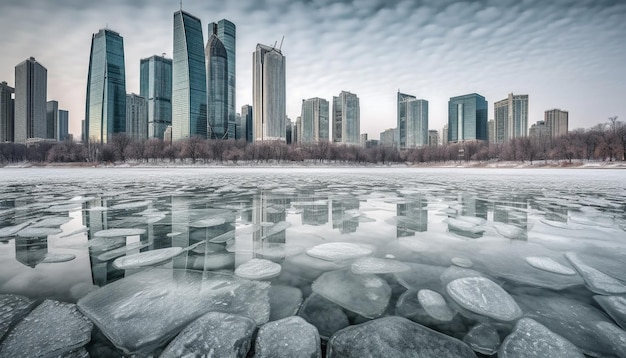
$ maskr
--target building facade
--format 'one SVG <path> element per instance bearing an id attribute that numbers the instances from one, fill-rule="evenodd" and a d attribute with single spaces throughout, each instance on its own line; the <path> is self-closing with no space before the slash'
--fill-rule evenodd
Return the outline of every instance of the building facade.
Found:
<path id="1" fill-rule="evenodd" d="M 0 143 L 5 142 L 14 142 L 14 101 L 13 96 L 14 92 L 14 88 L 8 86 L 7 82 L 2 82 L 0 85 Z"/>
<path id="2" fill-rule="evenodd" d="M 227 87 L 228 122 L 232 124 L 235 120 L 236 112 L 236 26 L 231 22 L 225 19 L 223 19 L 215 23 L 209 24 L 209 33 L 215 34 L 225 48 L 227 55 L 228 68 Z"/>
<path id="3" fill-rule="evenodd" d="M 46 128 L 46 137 L 44 138 L 50 139 L 54 139 L 58 140 L 59 115 L 59 110 L 58 101 L 53 100 L 47 102 Z"/>
<path id="4" fill-rule="evenodd" d="M 102 29 L 97 33 L 92 35 L 92 40 L 87 85 L 85 125 L 87 130 L 86 139 L 94 142 L 107 143 L 115 133 L 125 133 L 126 117 L 126 101 L 125 68 L 123 38 L 116 32 L 106 29 Z"/>
<path id="5" fill-rule="evenodd" d="M 132 93 L 127 95 L 126 104 L 126 135 L 135 140 L 143 141 L 148 139 L 148 106 L 145 98 L 134 93 Z"/>
<path id="6" fill-rule="evenodd" d="M 59 109 L 59 114 L 58 116 L 59 120 L 57 128 L 58 129 L 57 134 L 57 140 L 59 141 L 63 141 L 70 140 L 69 129 L 69 111 L 65 110 Z"/>
<path id="7" fill-rule="evenodd" d="M 431 146 L 438 146 L 439 144 L 439 132 L 436 130 L 429 130 L 428 133 L 428 145 Z"/>
<path id="8" fill-rule="evenodd" d="M 380 133 L 380 144 L 382 147 L 391 148 L 395 147 L 397 143 L 396 138 L 397 129 L 393 128 L 384 131 Z"/>
<path id="9" fill-rule="evenodd" d="M 442 145 L 447 145 L 448 143 L 448 126 L 446 123 L 442 129 Z"/>
<path id="10" fill-rule="evenodd" d="M 15 142 L 24 142 L 30 138 L 47 138 L 47 69 L 38 62 L 32 56 L 30 58 L 22 62 L 15 67 L 14 120 L 13 125 Z"/>
<path id="11" fill-rule="evenodd" d="M 333 142 L 342 144 L 359 145 L 360 143 L 360 109 L 359 98 L 354 94 L 343 90 L 339 95 L 333 97 Z"/>
<path id="12" fill-rule="evenodd" d="M 528 95 L 515 95 L 510 93 L 506 99 L 494 103 L 494 138 L 493 142 L 498 143 L 508 143 L 512 138 L 526 137 L 528 129 Z"/>
<path id="13" fill-rule="evenodd" d="M 448 142 L 458 142 L 478 140 L 487 140 L 487 102 L 483 96 L 474 93 L 472 94 L 464 95 L 450 98 L 449 103 L 448 128 Z"/>
<path id="14" fill-rule="evenodd" d="M 285 123 L 286 109 L 286 79 L 285 75 L 286 65 L 286 60 L 280 49 L 260 44 L 257 44 L 256 50 L 253 54 L 253 141 L 271 141 L 273 140 L 286 141 Z"/>
<path id="15" fill-rule="evenodd" d="M 174 13 L 173 40 L 172 83 L 172 141 L 197 136 L 203 138 L 207 138 L 207 116 L 206 71 L 205 50 L 201 22 L 198 18 L 181 10 Z"/>
<path id="16" fill-rule="evenodd" d="M 568 134 L 568 111 L 563 111 L 559 109 L 552 109 L 545 111 L 544 116 L 544 120 L 547 127 L 549 128 L 551 136 L 554 138 Z"/>
<path id="17" fill-rule="evenodd" d="M 422 99 L 418 99 L 414 96 L 398 92 L 397 95 L 397 113 L 398 145 L 400 150 L 405 150 L 428 145 L 428 101 Z"/>
<path id="18" fill-rule="evenodd" d="M 207 137 L 211 139 L 225 139 L 234 138 L 234 132 L 229 132 L 229 108 L 228 97 L 229 93 L 228 74 L 228 59 L 227 52 L 223 44 L 214 32 L 209 37 L 205 50 L 206 62 L 207 84 L 207 105 L 208 111 L 207 118 L 208 122 Z M 232 122 L 234 124 L 234 116 Z"/>
<path id="19" fill-rule="evenodd" d="M 172 121 L 172 60 L 161 56 L 154 55 L 154 56 L 140 60 L 140 96 L 144 97 L 147 103 L 148 127 L 148 138 L 154 138 L 163 139 L 163 135 L 166 128 L 171 125 Z"/>
<path id="20" fill-rule="evenodd" d="M 529 137 L 534 138 L 544 138 L 551 137 L 551 132 L 549 127 L 547 126 L 545 121 L 537 121 L 536 123 L 531 125 L 529 129 Z"/>
<path id="21" fill-rule="evenodd" d="M 317 97 L 302 101 L 302 107 L 300 119 L 301 126 L 297 128 L 300 132 L 299 143 L 318 143 L 322 141 L 329 141 L 329 103 L 327 100 Z"/>
<path id="22" fill-rule="evenodd" d="M 243 105 L 241 109 L 241 118 L 244 135 L 242 137 L 249 143 L 253 142 L 253 124 L 254 126 L 253 117 L 253 109 L 251 105 Z"/>

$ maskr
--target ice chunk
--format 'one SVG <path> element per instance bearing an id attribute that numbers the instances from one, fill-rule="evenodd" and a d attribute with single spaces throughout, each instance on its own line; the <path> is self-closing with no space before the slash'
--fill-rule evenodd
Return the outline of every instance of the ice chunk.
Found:
<path id="1" fill-rule="evenodd" d="M 217 216 L 219 217 L 210 218 L 197 221 L 194 222 L 189 224 L 190 227 L 197 228 L 206 228 L 218 226 L 223 224 L 226 223 L 226 218 Z"/>
<path id="2" fill-rule="evenodd" d="M 600 294 L 621 294 L 626 293 L 626 286 L 616 279 L 586 264 L 580 259 L 576 253 L 572 252 L 567 252 L 566 256 L 569 261 L 583 277 L 588 287 L 592 292 Z"/>
<path id="3" fill-rule="evenodd" d="M 389 302 L 391 294 L 391 289 L 385 280 L 377 276 L 368 274 L 361 275 L 357 275 L 348 270 L 327 272 L 323 274 L 312 284 L 312 290 L 317 293 L 346 309 L 368 318 L 375 318 L 381 315 L 385 310 Z"/>
<path id="4" fill-rule="evenodd" d="M 534 320 L 529 318 L 522 318 L 517 323 L 513 331 L 504 341 L 500 347 L 498 353 L 498 357 L 507 358 L 532 357 L 542 358 L 543 357 L 577 357 L 584 358 L 584 355 L 579 351 L 577 347 L 567 340 Z"/>
<path id="5" fill-rule="evenodd" d="M 331 261 L 341 261 L 353 259 L 369 255 L 373 252 L 369 249 L 356 244 L 344 242 L 335 242 L 331 243 L 328 243 L 317 245 L 305 252 L 310 256 L 321 259 Z"/>
<path id="6" fill-rule="evenodd" d="M 423 289 L 418 292 L 417 296 L 420 303 L 426 312 L 432 317 L 440 321 L 446 322 L 451 321 L 454 317 L 455 313 L 449 308 L 443 296 L 436 292 L 431 290 Z"/>
<path id="7" fill-rule="evenodd" d="M 31 227 L 35 228 L 46 227 L 52 228 L 54 227 L 58 227 L 70 221 L 72 219 L 68 217 L 49 217 L 51 218 L 46 218 L 38 222 L 31 226 Z"/>
<path id="8" fill-rule="evenodd" d="M 595 322 L 595 326 L 601 339 L 600 344 L 604 345 L 609 347 L 617 357 L 626 357 L 626 332 L 613 324 L 609 322 L 603 321 Z"/>
<path id="9" fill-rule="evenodd" d="M 126 269 L 137 268 L 155 265 L 176 257 L 183 252 L 183 249 L 179 247 L 169 247 L 171 248 L 166 248 L 143 252 L 117 258 L 113 263 L 113 267 L 124 270 Z"/>
<path id="10" fill-rule="evenodd" d="M 75 259 L 76 255 L 71 254 L 53 253 L 47 253 L 45 257 L 41 262 L 42 263 L 59 263 L 71 261 Z"/>
<path id="11" fill-rule="evenodd" d="M 451 282 L 457 279 L 467 277 L 485 277 L 485 275 L 480 272 L 471 269 L 456 267 L 458 266 L 450 266 L 441 274 L 440 279 L 443 286 L 444 287 Z"/>
<path id="12" fill-rule="evenodd" d="M 593 297 L 598 304 L 611 316 L 616 323 L 624 329 L 626 329 L 626 297 L 620 296 L 603 296 L 597 295 Z"/>
<path id="13" fill-rule="evenodd" d="M 149 243 L 143 242 L 136 242 L 125 246 L 105 252 L 106 253 L 100 254 L 97 258 L 101 261 L 107 261 L 124 255 L 128 252 L 134 250 L 139 250 L 148 246 L 149 246 Z"/>
<path id="14" fill-rule="evenodd" d="M 383 357 L 391 358 L 410 357 L 444 357 L 448 358 L 465 357 L 475 357 L 473 351 L 463 342 L 430 329 L 401 317 L 393 316 L 378 319 L 357 325 L 348 327 L 334 334 L 328 343 L 327 358 L 350 358 Z"/>
<path id="15" fill-rule="evenodd" d="M 170 342 L 160 357 L 165 358 L 190 357 L 230 357 L 245 358 L 250 348 L 253 334 L 256 328 L 255 322 L 249 318 L 243 316 L 218 312 L 209 312 L 188 325 L 172 342 Z"/>
<path id="16" fill-rule="evenodd" d="M 238 266 L 235 270 L 235 274 L 240 277 L 248 279 L 261 280 L 275 277 L 279 275 L 281 271 L 281 265 L 268 260 L 262 259 L 251 259 L 245 263 Z"/>
<path id="17" fill-rule="evenodd" d="M 508 239 L 525 240 L 527 239 L 527 233 L 525 228 L 521 228 L 514 225 L 497 222 L 496 221 L 493 225 L 497 232 L 501 235 Z"/>
<path id="18" fill-rule="evenodd" d="M 146 354 L 168 341 L 192 321 L 204 314 L 213 311 L 243 315 L 253 319 L 258 326 L 268 321 L 270 308 L 268 294 L 269 284 L 241 279 L 231 274 L 194 271 L 195 270 L 173 270 L 154 268 L 123 278 L 87 295 L 78 301 L 78 306 L 100 329 L 112 343 L 127 354 Z"/>
<path id="19" fill-rule="evenodd" d="M 23 318 L 25 315 L 29 313 L 33 306 L 34 301 L 28 298 L 21 296 L 9 294 L 0 294 L 0 342 L 11 326 Z"/>
<path id="20" fill-rule="evenodd" d="M 264 243 L 255 252 L 259 255 L 269 259 L 281 259 L 287 257 L 298 255 L 304 252 L 304 248 L 300 246 L 294 245 L 290 245 L 279 243 Z"/>
<path id="21" fill-rule="evenodd" d="M 525 261 L 530 265 L 538 269 L 558 274 L 565 275 L 576 275 L 576 271 L 568 267 L 561 264 L 553 259 L 549 257 L 544 257 L 530 256 L 525 258 Z"/>
<path id="22" fill-rule="evenodd" d="M 486 323 L 482 323 L 475 326 L 464 336 L 463 341 L 471 347 L 476 352 L 486 355 L 492 355 L 496 353 L 500 344 L 500 338 L 496 329 L 493 325 Z"/>
<path id="23" fill-rule="evenodd" d="M 260 328 L 257 335 L 255 346 L 255 357 L 260 358 L 289 358 L 296 357 L 321 358 L 321 352 L 320 337 L 317 329 L 300 317 L 294 316 L 267 323 Z"/>
<path id="24" fill-rule="evenodd" d="M 451 218 L 445 220 L 451 229 L 474 234 L 482 234 L 485 230 L 483 227 L 477 224 L 462 220 Z"/>
<path id="25" fill-rule="evenodd" d="M 151 204 L 152 202 L 148 200 L 149 201 L 140 201 L 121 203 L 110 207 L 111 210 L 125 210 L 134 209 L 138 208 L 145 207 Z"/>
<path id="26" fill-rule="evenodd" d="M 517 319 L 522 316 L 522 311 L 513 298 L 502 288 L 492 281 L 484 277 L 467 277 L 453 280 L 446 286 L 446 290 L 452 299 L 462 307 L 472 312 L 492 318 L 501 321 L 512 321 Z"/>
<path id="27" fill-rule="evenodd" d="M 125 237 L 129 236 L 142 235 L 146 233 L 146 229 L 132 228 L 126 228 L 128 229 L 120 228 L 116 228 L 112 229 L 101 230 L 94 233 L 94 237 L 99 238 L 97 237 L 108 238 Z"/>
<path id="28" fill-rule="evenodd" d="M 446 269 L 446 268 L 439 266 L 421 264 L 405 263 L 411 267 L 412 270 L 393 274 L 395 277 L 402 286 L 408 289 L 414 289 L 418 290 L 424 288 L 437 289 L 441 288 L 440 277 Z"/>
<path id="29" fill-rule="evenodd" d="M 18 232 L 26 227 L 31 224 L 31 221 L 28 221 L 17 225 L 0 228 L 0 238 L 5 237 L 13 236 Z"/>
<path id="30" fill-rule="evenodd" d="M 399 261 L 395 260 L 384 259 L 371 257 L 364 257 L 358 259 L 352 263 L 351 268 L 352 272 L 356 274 L 380 274 L 402 272 L 407 271 L 411 269 L 411 267 Z"/>
<path id="31" fill-rule="evenodd" d="M 9 333 L 0 347 L 0 357 L 10 357 L 14 358 L 23 357 L 49 357 L 61 355 L 83 346 L 91 339 L 92 323 L 78 311 L 75 304 L 64 303 L 46 299 L 25 318 Z"/>
<path id="32" fill-rule="evenodd" d="M 467 268 L 472 267 L 473 263 L 469 258 L 463 257 L 452 257 L 451 260 L 452 263 L 460 267 Z"/>
<path id="33" fill-rule="evenodd" d="M 298 315 L 317 328 L 321 337 L 326 340 L 330 338 L 337 331 L 348 326 L 349 322 L 348 318 L 340 306 L 324 298 L 320 294 L 312 293 L 304 302 L 299 311 Z"/>
<path id="34" fill-rule="evenodd" d="M 39 237 L 46 237 L 49 235 L 54 235 L 62 232 L 61 228 L 55 228 L 39 227 L 41 228 L 28 227 L 17 232 L 17 236 L 22 237 L 32 238 Z"/>
<path id="35" fill-rule="evenodd" d="M 269 290 L 270 314 L 270 321 L 274 321 L 295 315 L 302 303 L 303 298 L 302 291 L 296 287 L 281 285 L 272 285 Z"/>

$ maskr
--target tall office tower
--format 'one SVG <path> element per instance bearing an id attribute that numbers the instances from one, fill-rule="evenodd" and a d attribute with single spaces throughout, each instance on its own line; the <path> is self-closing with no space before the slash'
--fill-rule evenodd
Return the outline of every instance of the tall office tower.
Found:
<path id="1" fill-rule="evenodd" d="M 173 46 L 173 56 L 172 77 L 173 81 L 172 100 L 172 140 L 176 141 L 184 138 L 198 136 L 206 139 L 207 131 L 207 118 L 206 67 L 201 20 L 181 10 L 174 13 Z"/>
<path id="2" fill-rule="evenodd" d="M 124 50 L 123 39 L 118 33 L 108 29 L 102 29 L 92 36 L 91 51 L 87 85 L 86 108 L 86 115 L 87 141 L 106 143 L 111 140 L 112 136 L 117 133 L 124 133 L 126 121 L 126 96 Z"/>
<path id="3" fill-rule="evenodd" d="M 164 57 L 165 56 L 154 56 L 140 60 L 140 96 L 144 97 L 147 102 L 148 124 L 148 138 L 154 138 L 163 139 L 163 135 L 166 128 L 171 125 L 172 121 L 172 60 Z"/>
<path id="4" fill-rule="evenodd" d="M 286 125 L 285 130 L 286 144 L 290 144 L 294 143 L 293 138 L 293 130 L 294 124 L 291 119 L 287 116 L 285 118 L 285 123 Z"/>
<path id="5" fill-rule="evenodd" d="M 547 127 L 549 128 L 551 136 L 554 138 L 568 134 L 568 111 L 563 111 L 559 109 L 546 110 L 544 116 L 544 120 Z"/>
<path id="6" fill-rule="evenodd" d="M 46 138 L 47 132 L 46 122 L 47 78 L 47 69 L 44 67 L 32 57 L 22 62 L 15 67 L 15 86 L 14 109 L 14 142 L 24 142 L 29 138 Z"/>
<path id="7" fill-rule="evenodd" d="M 224 46 L 227 54 L 228 66 L 228 77 L 227 81 L 228 85 L 228 96 L 227 100 L 228 106 L 228 119 L 229 123 L 234 122 L 236 111 L 236 26 L 231 22 L 225 19 L 223 19 L 215 23 L 211 23 L 209 26 L 209 33 L 214 33 Z"/>
<path id="8" fill-rule="evenodd" d="M 528 128 L 528 95 L 513 95 L 511 92 L 506 99 L 494 103 L 495 124 L 494 143 L 506 143 L 515 138 L 527 136 Z"/>
<path id="9" fill-rule="evenodd" d="M 5 142 L 12 142 L 14 137 L 14 100 L 12 96 L 14 92 L 14 88 L 8 86 L 7 82 L 2 82 L 0 85 L 0 143 Z"/>
<path id="10" fill-rule="evenodd" d="M 274 47 L 271 47 L 257 43 L 256 50 L 253 54 L 253 119 L 254 121 L 253 132 L 254 141 L 270 141 L 275 140 L 286 141 L 285 125 L 286 107 L 286 58 L 282 54 L 281 50 Z"/>
<path id="11" fill-rule="evenodd" d="M 359 145 L 360 143 L 360 112 L 359 99 L 356 95 L 346 91 L 342 91 L 339 96 L 333 97 L 333 141 L 337 143 Z"/>
<path id="12" fill-rule="evenodd" d="M 483 96 L 474 93 L 472 94 L 464 95 L 450 98 L 449 103 L 448 134 L 448 142 L 460 142 L 472 140 L 487 140 L 487 102 Z"/>
<path id="13" fill-rule="evenodd" d="M 398 92 L 397 95 L 397 126 L 399 134 L 399 149 L 404 150 L 428 145 L 428 101 L 422 99 L 418 99 L 414 96 Z"/>
<path id="14" fill-rule="evenodd" d="M 143 141 L 148 139 L 148 119 L 147 102 L 145 98 L 134 93 L 127 95 L 126 102 L 126 135 L 135 140 Z"/>
<path id="15" fill-rule="evenodd" d="M 329 102 L 324 99 L 315 97 L 307 100 L 302 100 L 301 121 L 301 125 L 298 129 L 300 132 L 299 143 L 316 143 L 329 140 Z"/>
<path id="16" fill-rule="evenodd" d="M 428 133 L 428 145 L 431 146 L 435 146 L 435 147 L 439 145 L 439 132 L 436 130 L 429 130 Z"/>
<path id="17" fill-rule="evenodd" d="M 240 114 L 236 112 L 235 117 L 235 138 L 233 139 L 238 140 L 244 138 L 245 140 L 245 123 L 242 122 L 242 118 Z"/>
<path id="18" fill-rule="evenodd" d="M 69 140 L 69 112 L 66 110 L 59 109 L 59 113 L 58 117 L 59 119 L 57 129 L 56 139 L 59 141 L 64 141 Z"/>
<path id="19" fill-rule="evenodd" d="M 245 135 L 241 138 L 245 138 L 246 142 L 251 143 L 253 140 L 253 109 L 251 105 L 244 105 L 241 109 L 242 125 L 245 129 L 244 130 Z"/>
<path id="20" fill-rule="evenodd" d="M 228 58 L 226 50 L 223 44 L 214 32 L 209 38 L 205 49 L 206 63 L 207 87 L 207 94 L 208 122 L 207 137 L 211 139 L 228 139 L 231 135 L 229 129 L 230 119 L 229 121 L 228 84 Z M 218 25 L 212 24 L 215 28 Z M 209 30 L 212 30 L 210 25 Z M 234 124 L 234 117 L 232 122 Z"/>
<path id="21" fill-rule="evenodd" d="M 47 102 L 46 130 L 46 134 L 45 138 L 52 139 L 58 139 L 57 134 L 58 136 L 59 116 L 59 110 L 58 101 L 53 100 Z"/>

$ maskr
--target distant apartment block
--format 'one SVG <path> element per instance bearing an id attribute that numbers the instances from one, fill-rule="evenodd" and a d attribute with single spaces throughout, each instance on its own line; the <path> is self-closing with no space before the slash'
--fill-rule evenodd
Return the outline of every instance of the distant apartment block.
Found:
<path id="1" fill-rule="evenodd" d="M 448 123 L 448 142 L 458 142 L 480 140 L 487 140 L 487 102 L 483 96 L 475 93 L 471 94 L 465 95 L 450 98 L 449 102 Z"/>
<path id="2" fill-rule="evenodd" d="M 537 121 L 536 123 L 531 125 L 529 129 L 529 137 L 534 138 L 544 138 L 551 137 L 551 135 L 550 128 L 547 126 L 545 121 Z"/>
<path id="3" fill-rule="evenodd" d="M 13 142 L 14 138 L 14 101 L 13 96 L 14 92 L 14 88 L 8 86 L 7 82 L 1 82 L 0 85 L 0 143 L 5 142 Z"/>
<path id="4" fill-rule="evenodd" d="M 34 59 L 34 56 L 22 62 L 15 67 L 14 121 L 14 142 L 23 142 L 31 138 L 39 138 L 43 139 L 47 137 L 47 69 Z"/>
<path id="5" fill-rule="evenodd" d="M 414 96 L 398 92 L 397 95 L 397 125 L 399 140 L 399 149 L 404 150 L 428 145 L 428 101 L 422 99 L 418 99 Z"/>
<path id="6" fill-rule="evenodd" d="M 428 145 L 431 146 L 438 146 L 439 144 L 439 132 L 436 130 L 429 130 L 428 133 Z"/>
<path id="7" fill-rule="evenodd" d="M 302 107 L 300 119 L 301 126 L 298 129 L 299 133 L 299 143 L 318 143 L 322 141 L 329 141 L 329 103 L 327 100 L 316 97 L 302 101 Z"/>
<path id="8" fill-rule="evenodd" d="M 333 142 L 342 144 L 359 145 L 360 143 L 360 107 L 358 95 L 343 90 L 339 95 L 333 97 Z"/>
<path id="9" fill-rule="evenodd" d="M 242 105 L 241 112 L 241 118 L 244 135 L 241 137 L 247 141 L 245 142 L 251 143 L 253 140 L 253 109 L 251 105 Z"/>
<path id="10" fill-rule="evenodd" d="M 528 95 L 515 95 L 510 93 L 506 99 L 494 103 L 494 113 L 495 117 L 494 138 L 494 143 L 506 143 L 512 139 L 526 136 L 528 128 Z"/>
<path id="11" fill-rule="evenodd" d="M 396 143 L 397 129 L 393 128 L 384 131 L 380 133 L 380 144 L 382 147 L 391 148 L 396 147 Z"/>
<path id="12" fill-rule="evenodd" d="M 559 109 L 553 109 L 545 111 L 544 120 L 546 125 L 549 129 L 552 137 L 554 138 L 562 136 L 568 134 L 568 111 L 563 111 Z"/>
<path id="13" fill-rule="evenodd" d="M 495 143 L 495 121 L 496 120 L 492 119 L 488 121 L 488 141 L 491 143 Z"/>
<path id="14" fill-rule="evenodd" d="M 444 145 L 448 144 L 448 126 L 446 123 L 442 129 L 442 145 Z"/>

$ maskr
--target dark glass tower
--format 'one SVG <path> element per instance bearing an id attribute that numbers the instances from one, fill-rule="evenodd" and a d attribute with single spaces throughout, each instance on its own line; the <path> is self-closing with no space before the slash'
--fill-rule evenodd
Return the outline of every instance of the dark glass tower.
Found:
<path id="1" fill-rule="evenodd" d="M 208 40 L 205 51 L 206 56 L 207 76 L 207 94 L 208 116 L 208 127 L 207 136 L 212 139 L 228 139 L 231 137 L 229 131 L 228 81 L 228 58 L 226 50 L 223 44 L 215 34 L 211 34 Z"/>
<path id="2" fill-rule="evenodd" d="M 223 19 L 215 23 L 209 24 L 209 33 L 214 33 L 224 46 L 227 54 L 228 68 L 228 77 L 227 81 L 228 89 L 228 120 L 230 124 L 234 123 L 236 114 L 236 26 L 231 22 L 225 19 Z M 229 133 L 229 138 L 234 138 L 234 133 Z"/>
<path id="3" fill-rule="evenodd" d="M 487 102 L 483 96 L 474 93 L 472 94 L 464 95 L 450 98 L 449 103 L 448 138 L 448 142 L 460 142 L 470 140 L 487 140 Z"/>
<path id="4" fill-rule="evenodd" d="M 140 60 L 140 96 L 145 98 L 147 102 L 148 120 L 148 138 L 157 138 L 162 139 L 166 128 L 172 124 L 172 60 L 157 55 Z"/>
<path id="5" fill-rule="evenodd" d="M 126 117 L 126 102 L 125 69 L 123 39 L 118 33 L 107 29 L 102 29 L 92 37 L 91 51 L 87 85 L 86 108 L 86 123 L 87 135 L 85 136 L 88 141 L 107 143 L 115 133 L 125 133 Z"/>

